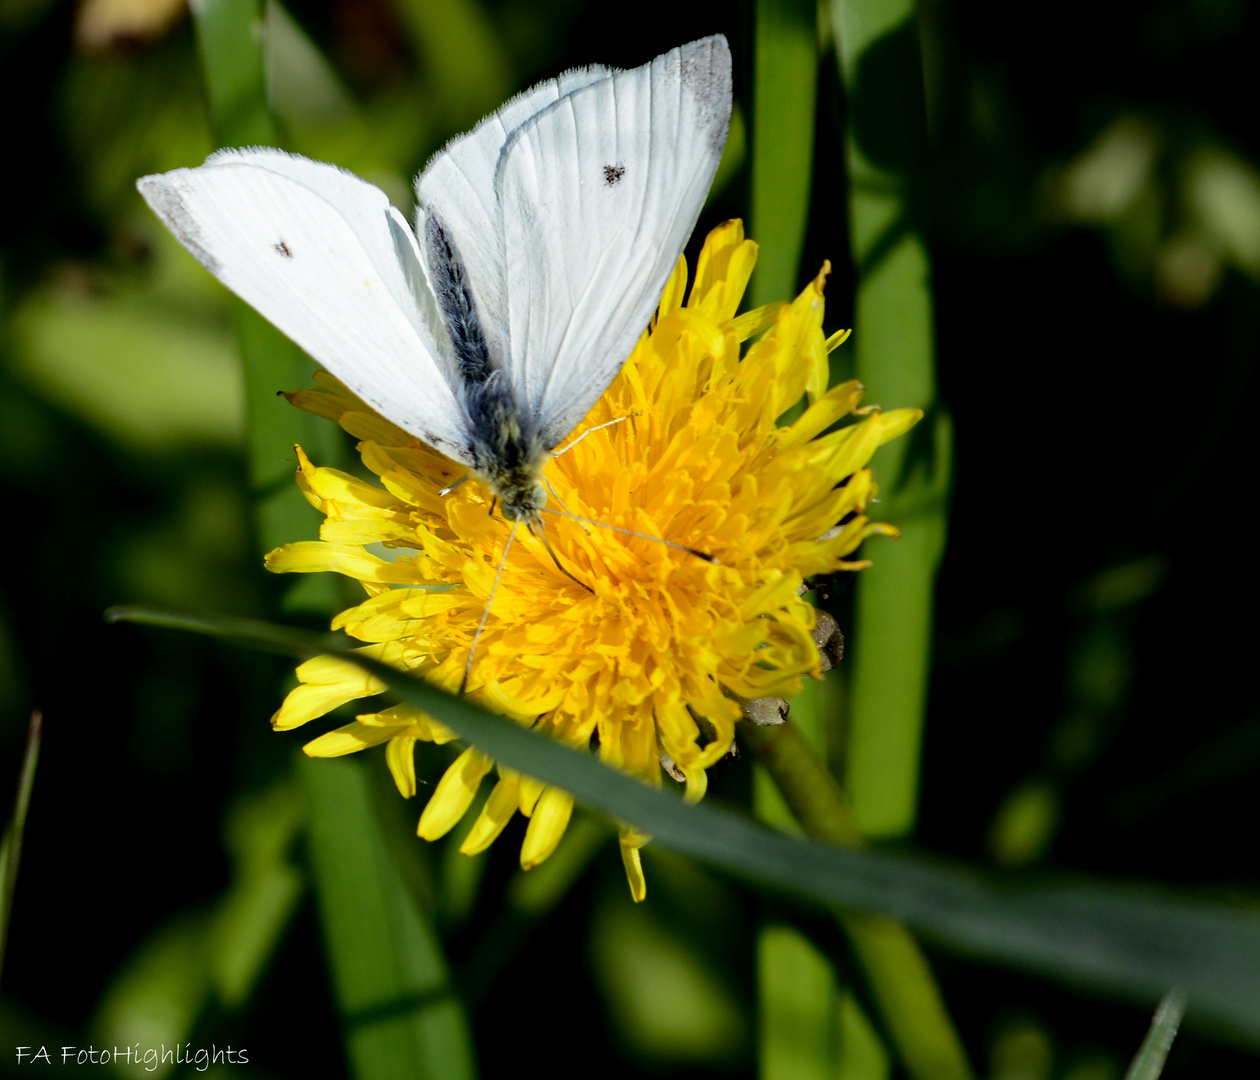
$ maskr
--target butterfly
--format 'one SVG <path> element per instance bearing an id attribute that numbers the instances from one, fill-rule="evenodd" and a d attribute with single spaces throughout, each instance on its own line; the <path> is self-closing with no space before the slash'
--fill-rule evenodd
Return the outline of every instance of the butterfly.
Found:
<path id="1" fill-rule="evenodd" d="M 136 184 L 150 207 L 201 264 L 384 417 L 467 468 L 487 485 L 508 520 L 537 525 L 548 497 L 541 476 L 551 452 L 578 425 L 619 371 L 649 320 L 701 211 L 725 144 L 731 109 L 731 58 L 724 36 L 684 44 L 631 71 L 597 66 L 574 69 L 526 90 L 436 154 L 417 178 L 414 230 L 379 188 L 333 165 L 266 148 L 221 150 L 198 167 L 142 177 Z"/>

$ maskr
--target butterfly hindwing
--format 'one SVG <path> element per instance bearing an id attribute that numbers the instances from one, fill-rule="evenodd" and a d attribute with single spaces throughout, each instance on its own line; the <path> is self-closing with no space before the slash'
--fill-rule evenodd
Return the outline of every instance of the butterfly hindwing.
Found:
<path id="1" fill-rule="evenodd" d="M 417 197 L 416 236 L 426 236 L 426 208 L 432 206 L 453 238 L 469 280 L 492 360 L 501 366 L 507 353 L 503 224 L 494 179 L 501 151 L 515 129 L 568 93 L 609 76 L 608 68 L 596 66 L 571 70 L 522 92 L 481 122 L 473 130 L 452 140 L 432 158 L 414 184 Z"/>

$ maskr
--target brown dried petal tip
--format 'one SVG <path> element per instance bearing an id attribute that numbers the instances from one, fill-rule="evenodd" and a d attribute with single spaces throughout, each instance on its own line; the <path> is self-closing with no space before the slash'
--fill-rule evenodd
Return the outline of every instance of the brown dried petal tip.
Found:
<path id="1" fill-rule="evenodd" d="M 817 614 L 815 626 L 811 632 L 811 636 L 819 651 L 821 670 L 825 672 L 838 664 L 844 656 L 844 637 L 835 619 L 828 613 L 820 610 Z"/>
<path id="2" fill-rule="evenodd" d="M 737 699 L 743 711 L 744 718 L 758 726 L 772 726 L 779 725 L 785 722 L 789 711 L 789 705 L 785 700 L 778 698 L 765 698 L 749 700 L 741 698 Z"/>

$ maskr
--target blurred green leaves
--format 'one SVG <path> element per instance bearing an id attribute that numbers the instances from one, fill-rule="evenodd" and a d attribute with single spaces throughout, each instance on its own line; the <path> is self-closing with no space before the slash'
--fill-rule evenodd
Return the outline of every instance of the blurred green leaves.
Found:
<path id="1" fill-rule="evenodd" d="M 93 1037 L 110 1046 L 173 1047 L 188 1041 L 213 1012 L 225 1017 L 239 1013 L 249 1002 L 295 910 L 305 879 L 292 862 L 295 845 L 304 822 L 301 801 L 290 778 L 285 777 L 258 794 L 238 799 L 228 812 L 224 841 L 234 863 L 230 886 L 214 904 L 180 912 L 148 935 L 132 953 L 112 981 L 88 1026 Z M 174 1061 L 159 1064 L 150 1074 L 160 1077 L 173 1071 Z"/>
<path id="2" fill-rule="evenodd" d="M 745 1057 L 749 1033 L 745 1014 L 729 983 L 708 963 L 695 938 L 679 920 L 663 917 L 659 905 L 633 904 L 619 881 L 609 894 L 596 903 L 591 926 L 591 969 L 594 980 L 602 989 L 608 1004 L 609 1021 L 625 1047 L 637 1058 L 681 1064 L 705 1062 L 733 1066 Z M 650 864 L 654 889 L 667 871 Z M 705 915 L 700 896 L 693 900 Z"/>
<path id="3" fill-rule="evenodd" d="M 187 445 L 237 445 L 243 433 L 243 399 L 240 373 L 231 339 L 224 326 L 208 320 L 194 320 L 166 305 L 117 295 L 102 299 L 76 290 L 75 283 L 32 295 L 14 317 L 16 373 L 42 396 L 120 444 L 151 453 Z"/>
<path id="4" fill-rule="evenodd" d="M 1260 283 L 1260 170 L 1231 146 L 1187 131 L 1184 118 L 1159 117 L 1128 110 L 1115 117 L 1071 161 L 1048 168 L 1041 180 L 1046 214 L 1053 219 L 1099 229 L 1107 238 L 1117 269 L 1138 287 L 1153 290 L 1166 302 L 1186 308 L 1199 308 L 1214 298 L 1230 268 Z"/>

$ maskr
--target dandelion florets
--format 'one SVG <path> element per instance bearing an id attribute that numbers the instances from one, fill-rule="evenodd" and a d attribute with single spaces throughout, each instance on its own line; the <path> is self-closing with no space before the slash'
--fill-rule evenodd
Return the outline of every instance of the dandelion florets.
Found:
<path id="1" fill-rule="evenodd" d="M 916 423 L 919 410 L 860 408 L 862 387 L 853 380 L 827 390 L 829 343 L 822 335 L 824 268 L 795 301 L 736 314 L 757 255 L 738 222 L 728 222 L 708 235 L 687 301 L 687 266 L 681 258 L 654 318 L 617 378 L 544 470 L 555 508 L 626 531 L 617 531 L 548 512 L 544 529 L 563 571 L 537 536 L 521 529 L 503 563 L 510 523 L 491 511 L 491 495 L 476 479 L 448 491 L 467 471 L 375 413 L 330 376 L 319 375 L 316 388 L 288 395 L 293 404 L 335 421 L 356 438 L 363 462 L 383 486 L 312 464 L 299 450 L 298 485 L 325 517 L 318 540 L 287 544 L 266 556 L 273 572 L 336 571 L 361 581 L 368 598 L 332 620 L 370 654 L 455 692 L 469 669 L 466 691 L 473 700 L 582 750 L 595 747 L 602 761 L 660 786 L 663 763 L 694 802 L 704 795 L 708 769 L 730 751 L 743 699 L 787 698 L 820 669 L 815 608 L 801 596 L 808 578 L 866 566 L 852 555 L 867 536 L 894 530 L 865 516 L 876 487 L 867 464 L 876 448 Z M 463 818 L 488 773 L 499 777 L 460 849 L 469 855 L 486 849 L 517 811 L 530 818 L 520 856 L 526 870 L 546 859 L 564 834 L 573 796 L 497 763 L 471 746 L 445 771 L 420 817 L 418 835 L 436 840 Z M 407 797 L 416 794 L 415 741 L 449 742 L 455 734 L 416 708 L 402 704 L 362 715 L 304 747 L 311 756 L 337 756 L 382 743 L 397 787 Z M 297 668 L 298 684 L 272 719 L 278 729 L 297 727 L 346 703 L 385 691 L 384 685 L 344 659 L 319 657 Z M 620 844 L 633 895 L 646 892 L 638 854 L 646 836 L 626 826 Z M 809 404 L 792 423 L 779 425 L 780 418 L 806 394 Z M 394 550 L 392 561 L 366 550 L 372 544 Z M 469 668 L 469 657 L 483 614 L 486 621 Z"/>

